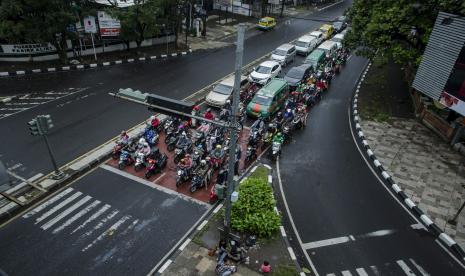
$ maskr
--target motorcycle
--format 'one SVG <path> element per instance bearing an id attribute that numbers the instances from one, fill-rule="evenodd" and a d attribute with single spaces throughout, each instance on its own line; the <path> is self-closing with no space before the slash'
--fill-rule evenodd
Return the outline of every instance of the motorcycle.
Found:
<path id="1" fill-rule="evenodd" d="M 193 193 L 198 189 L 205 187 L 207 188 L 212 176 L 212 172 L 211 169 L 208 169 L 206 173 L 203 175 L 198 174 L 200 173 L 195 173 L 192 179 L 190 188 L 190 192 Z"/>
<path id="2" fill-rule="evenodd" d="M 277 158 L 281 153 L 281 143 L 277 142 L 273 142 L 272 146 L 271 155 L 273 161 L 275 161 Z"/>
<path id="3" fill-rule="evenodd" d="M 162 153 L 161 154 L 157 148 L 156 150 L 148 161 L 148 165 L 145 174 L 145 178 L 148 179 L 153 175 L 154 175 L 161 172 L 166 166 L 168 158 L 166 154 Z"/>
<path id="4" fill-rule="evenodd" d="M 226 155 L 224 151 L 222 151 L 222 153 L 218 155 L 212 154 L 210 158 L 210 162 L 214 170 L 220 169 L 219 168 L 223 165 Z"/>
<path id="5" fill-rule="evenodd" d="M 188 169 L 183 167 L 179 167 L 177 168 L 176 179 L 176 187 L 180 187 L 182 183 L 183 183 L 189 180 L 190 176 L 190 173 Z"/>
<path id="6" fill-rule="evenodd" d="M 250 135 L 248 141 L 248 145 L 253 146 L 254 146 L 258 145 L 260 138 L 260 133 L 258 129 L 251 129 Z"/>
<path id="7" fill-rule="evenodd" d="M 146 128 L 144 132 L 144 138 L 150 146 L 154 146 L 158 143 L 159 139 L 159 135 L 154 130 L 150 128 Z"/>
<path id="8" fill-rule="evenodd" d="M 175 149 L 177 142 L 179 138 L 178 136 L 171 136 L 168 140 L 167 142 L 166 140 L 167 150 L 171 152 L 172 151 Z"/>
<path id="9" fill-rule="evenodd" d="M 206 136 L 204 132 L 196 131 L 195 131 L 192 136 L 194 143 L 195 146 L 197 146 L 205 142 L 206 140 Z"/>
<path id="10" fill-rule="evenodd" d="M 125 150 L 121 150 L 121 153 L 119 157 L 118 167 L 121 171 L 122 170 L 127 166 L 130 166 L 133 162 L 134 164 L 134 159 L 129 151 Z"/>
<path id="11" fill-rule="evenodd" d="M 245 160 L 245 163 L 248 164 L 257 158 L 257 150 L 256 146 L 250 146 L 250 144 L 247 148 Z"/>
<path id="12" fill-rule="evenodd" d="M 192 151 L 192 143 L 189 139 L 188 141 L 190 141 L 186 144 L 181 145 L 179 142 L 181 141 L 179 138 L 176 144 L 176 147 L 174 151 L 174 160 L 175 164 L 179 163 L 179 162 L 187 153 Z"/>
<path id="13" fill-rule="evenodd" d="M 283 126 L 283 130 L 282 132 L 284 137 L 284 141 L 285 143 L 289 143 L 291 140 L 291 130 L 289 126 L 289 124 L 288 126 L 287 124 Z"/>
<path id="14" fill-rule="evenodd" d="M 125 144 L 117 142 L 113 149 L 112 153 L 112 157 L 115 161 L 116 160 L 120 157 L 121 152 L 126 146 Z"/>
<path id="15" fill-rule="evenodd" d="M 274 133 L 270 131 L 267 130 L 262 140 L 263 140 L 261 148 L 262 148 L 262 150 L 266 148 L 267 146 L 271 144 L 273 137 Z"/>
<path id="16" fill-rule="evenodd" d="M 145 154 L 141 152 L 137 152 L 135 161 L 134 168 L 136 172 L 145 167 L 145 164 L 146 158 Z"/>

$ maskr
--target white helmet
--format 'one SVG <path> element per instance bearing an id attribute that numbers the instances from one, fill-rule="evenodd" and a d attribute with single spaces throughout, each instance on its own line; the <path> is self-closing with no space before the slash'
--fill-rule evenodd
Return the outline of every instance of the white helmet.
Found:
<path id="1" fill-rule="evenodd" d="M 144 147 L 148 147 L 150 145 L 146 142 L 142 145 L 144 145 Z"/>
<path id="2" fill-rule="evenodd" d="M 186 132 L 184 130 L 182 133 L 183 136 L 186 136 Z"/>
<path id="3" fill-rule="evenodd" d="M 231 102 L 229 99 L 225 102 L 228 104 L 232 103 Z"/>
<path id="4" fill-rule="evenodd" d="M 201 160 L 201 165 L 206 165 L 206 160 Z"/>
<path id="5" fill-rule="evenodd" d="M 150 120 L 154 120 L 155 118 L 155 116 L 153 114 L 150 118 Z"/>
<path id="6" fill-rule="evenodd" d="M 146 143 L 145 139 L 144 138 L 140 138 L 139 140 L 139 144 L 143 144 Z"/>

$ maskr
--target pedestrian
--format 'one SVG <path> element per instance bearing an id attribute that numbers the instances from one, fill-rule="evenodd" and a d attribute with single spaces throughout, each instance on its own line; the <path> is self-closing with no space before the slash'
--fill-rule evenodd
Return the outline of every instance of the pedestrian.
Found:
<path id="1" fill-rule="evenodd" d="M 271 271 L 271 266 L 268 261 L 264 261 L 259 270 L 261 273 L 266 274 L 270 273 Z"/>

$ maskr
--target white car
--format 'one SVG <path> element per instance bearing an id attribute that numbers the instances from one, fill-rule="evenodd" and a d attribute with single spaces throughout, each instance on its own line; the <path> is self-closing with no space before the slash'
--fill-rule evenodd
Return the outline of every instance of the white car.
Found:
<path id="1" fill-rule="evenodd" d="M 254 82 L 260 84 L 260 85 L 264 85 L 269 82 L 272 78 L 277 77 L 280 73 L 282 69 L 280 64 L 278 62 L 274 61 L 266 61 L 264 62 L 263 62 L 251 72 L 248 78 L 250 82 Z"/>
<path id="2" fill-rule="evenodd" d="M 213 88 L 206 97 L 205 100 L 207 104 L 216 107 L 220 107 L 224 106 L 227 100 L 230 99 L 233 91 L 234 85 L 234 80 L 235 76 L 233 75 L 223 80 L 219 83 L 213 87 Z M 245 76 L 241 76 L 241 86 L 245 84 L 247 81 L 247 77 Z"/>
<path id="3" fill-rule="evenodd" d="M 344 39 L 345 34 L 341 33 L 339 34 L 337 34 L 330 40 L 333 41 L 336 43 L 338 49 L 341 49 L 342 47 L 342 42 Z"/>
<path id="4" fill-rule="evenodd" d="M 316 38 L 317 40 L 317 45 L 321 44 L 324 40 L 324 36 L 322 32 L 320 31 L 313 31 L 308 34 L 308 35 Z"/>

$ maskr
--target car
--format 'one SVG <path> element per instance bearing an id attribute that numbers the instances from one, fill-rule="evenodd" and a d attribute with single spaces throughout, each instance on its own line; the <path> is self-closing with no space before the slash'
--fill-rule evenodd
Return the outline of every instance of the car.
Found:
<path id="1" fill-rule="evenodd" d="M 248 78 L 249 81 L 252 82 L 257 83 L 261 85 L 264 85 L 269 82 L 272 78 L 277 77 L 280 73 L 282 69 L 280 64 L 278 62 L 274 61 L 266 61 L 264 62 L 263 62 L 251 72 Z"/>
<path id="2" fill-rule="evenodd" d="M 322 32 L 320 31 L 313 31 L 308 34 L 310 36 L 311 36 L 315 37 L 317 40 L 317 45 L 321 44 L 324 40 L 324 36 Z"/>
<path id="3" fill-rule="evenodd" d="M 305 35 L 296 40 L 295 45 L 295 46 L 297 53 L 298 54 L 306 56 L 317 46 L 317 38 L 307 35 Z"/>
<path id="4" fill-rule="evenodd" d="M 262 118 L 268 118 L 279 110 L 284 104 L 289 94 L 289 86 L 286 80 L 277 78 L 275 78 L 257 92 L 251 101 L 246 108 L 246 112 L 248 116 L 255 118 L 261 117 Z"/>
<path id="5" fill-rule="evenodd" d="M 271 55 L 271 59 L 277 62 L 282 66 L 286 66 L 289 63 L 294 61 L 296 54 L 296 49 L 295 45 L 289 44 L 283 44 L 274 50 Z"/>
<path id="6" fill-rule="evenodd" d="M 217 107 L 221 107 L 225 105 L 226 101 L 231 98 L 234 86 L 234 82 L 235 76 L 233 75 L 223 80 L 219 83 L 213 87 L 212 91 L 209 92 L 205 99 L 206 103 L 211 106 Z M 246 76 L 241 76 L 241 86 L 245 85 L 248 81 Z"/>
<path id="7" fill-rule="evenodd" d="M 332 35 L 334 31 L 334 29 L 332 25 L 328 24 L 323 24 L 319 29 L 323 34 L 324 39 L 329 39 Z"/>
<path id="8" fill-rule="evenodd" d="M 333 25 L 334 31 L 335 33 L 339 33 L 343 31 L 346 27 L 346 23 L 345 23 L 341 21 L 336 21 L 338 22 L 334 22 Z"/>
<path id="9" fill-rule="evenodd" d="M 295 88 L 301 84 L 302 80 L 307 79 L 305 78 L 309 77 L 313 70 L 312 69 L 312 65 L 310 64 L 303 64 L 298 66 L 297 66 L 290 69 L 287 73 L 284 78 L 288 83 L 291 89 Z"/>
<path id="10" fill-rule="evenodd" d="M 304 64 L 307 64 L 311 66 L 314 71 L 318 70 L 318 69 L 325 61 L 326 56 L 326 52 L 322 49 L 317 48 L 305 59 Z"/>
<path id="11" fill-rule="evenodd" d="M 335 52 L 336 52 L 337 48 L 338 47 L 336 42 L 328 40 L 328 41 L 323 42 L 317 49 L 319 49 L 323 50 L 328 58 L 334 56 Z"/>
<path id="12" fill-rule="evenodd" d="M 345 16 L 340 16 L 338 17 L 337 17 L 335 21 L 339 21 L 347 24 L 347 17 Z"/>
<path id="13" fill-rule="evenodd" d="M 336 43 L 337 45 L 337 49 L 341 49 L 342 47 L 342 41 L 344 40 L 345 34 L 341 33 L 340 34 L 336 34 L 330 41 L 332 41 Z"/>
<path id="14" fill-rule="evenodd" d="M 258 28 L 262 30 L 269 30 L 273 29 L 276 25 L 276 21 L 274 18 L 270 17 L 265 17 L 260 19 L 257 25 Z"/>

